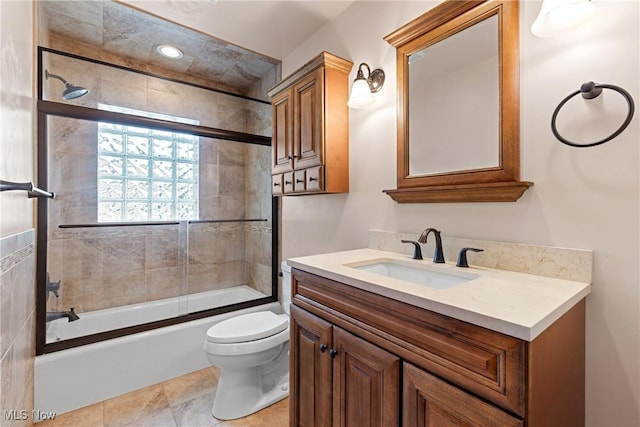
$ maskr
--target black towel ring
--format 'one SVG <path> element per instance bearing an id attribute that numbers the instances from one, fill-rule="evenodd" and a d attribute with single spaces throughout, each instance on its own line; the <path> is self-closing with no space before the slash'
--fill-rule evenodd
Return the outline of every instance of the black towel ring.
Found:
<path id="1" fill-rule="evenodd" d="M 574 147 L 591 147 L 599 145 L 609 141 L 616 137 L 624 131 L 631 121 L 634 114 L 634 103 L 630 94 L 625 90 L 618 86 L 606 84 L 597 84 L 591 81 L 581 85 L 580 89 L 572 93 L 562 100 L 553 112 L 551 123 L 552 132 L 558 140 L 567 145 Z M 628 103 L 628 115 L 623 123 L 614 133 L 602 140 L 596 142 L 585 144 L 579 144 L 568 140 L 560 135 L 556 127 L 556 119 L 559 112 L 563 105 L 576 95 L 580 93 L 584 99 L 593 99 L 600 95 L 603 88 L 614 90 L 622 95 Z"/>

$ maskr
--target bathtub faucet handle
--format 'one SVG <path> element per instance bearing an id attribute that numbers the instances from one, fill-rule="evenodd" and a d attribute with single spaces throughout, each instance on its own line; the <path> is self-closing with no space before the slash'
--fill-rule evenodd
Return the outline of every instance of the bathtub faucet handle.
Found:
<path id="1" fill-rule="evenodd" d="M 50 279 L 49 273 L 47 273 L 47 277 L 46 290 L 47 292 L 51 292 L 57 297 L 55 298 L 59 298 L 59 291 L 61 283 L 61 279 L 56 282 L 51 282 Z"/>

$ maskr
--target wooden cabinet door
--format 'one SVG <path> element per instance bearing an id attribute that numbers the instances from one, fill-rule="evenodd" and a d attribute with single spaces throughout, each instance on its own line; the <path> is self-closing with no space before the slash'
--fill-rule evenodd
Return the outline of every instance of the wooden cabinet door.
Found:
<path id="1" fill-rule="evenodd" d="M 494 406 L 430 374 L 423 370 L 405 362 L 403 366 L 403 427 L 416 427 L 420 426 L 439 427 L 507 427 L 524 426 L 524 422 L 520 419 L 514 417 Z"/>
<path id="2" fill-rule="evenodd" d="M 295 133 L 293 139 L 294 170 L 321 165 L 323 161 L 323 103 L 324 81 L 324 68 L 321 67 L 302 79 L 293 87 L 294 99 L 294 125 Z"/>
<path id="3" fill-rule="evenodd" d="M 325 321 L 291 304 L 291 337 L 290 376 L 291 388 L 290 427 L 331 427 L 332 361 L 329 351 L 332 347 L 332 325 Z"/>
<path id="4" fill-rule="evenodd" d="M 293 170 L 293 113 L 292 90 L 286 90 L 273 97 L 272 104 L 273 121 L 272 142 L 272 173 L 276 174 Z"/>
<path id="5" fill-rule="evenodd" d="M 388 427 L 399 426 L 399 386 L 400 358 L 344 330 L 334 326 L 333 345 L 332 354 L 334 358 L 333 373 L 333 427 Z"/>

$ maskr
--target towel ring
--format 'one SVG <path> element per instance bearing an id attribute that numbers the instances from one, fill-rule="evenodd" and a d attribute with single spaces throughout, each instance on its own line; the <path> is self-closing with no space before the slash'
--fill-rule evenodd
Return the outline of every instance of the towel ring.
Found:
<path id="1" fill-rule="evenodd" d="M 580 89 L 572 93 L 562 100 L 553 112 L 551 123 L 552 132 L 559 141 L 567 145 L 574 147 L 591 147 L 599 145 L 609 141 L 621 134 L 631 122 L 634 112 L 634 103 L 630 94 L 625 90 L 618 86 L 606 84 L 598 84 L 590 81 L 581 85 Z M 559 112 L 566 102 L 576 95 L 580 93 L 584 99 L 593 99 L 600 95 L 603 89 L 610 89 L 619 93 L 624 97 L 628 105 L 628 113 L 626 118 L 622 125 L 613 133 L 609 136 L 599 141 L 586 144 L 579 144 L 568 140 L 560 135 L 556 127 L 556 119 Z"/>

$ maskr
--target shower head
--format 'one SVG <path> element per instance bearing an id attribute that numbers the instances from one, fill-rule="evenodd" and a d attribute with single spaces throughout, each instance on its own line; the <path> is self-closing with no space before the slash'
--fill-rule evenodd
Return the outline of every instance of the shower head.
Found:
<path id="1" fill-rule="evenodd" d="M 62 98 L 66 100 L 74 99 L 82 96 L 88 93 L 89 91 L 88 89 L 78 86 L 73 85 L 61 77 L 57 75 L 48 72 L 48 70 L 45 70 L 45 76 L 47 80 L 50 77 L 55 78 L 61 81 L 65 84 L 65 90 L 63 91 Z"/>

